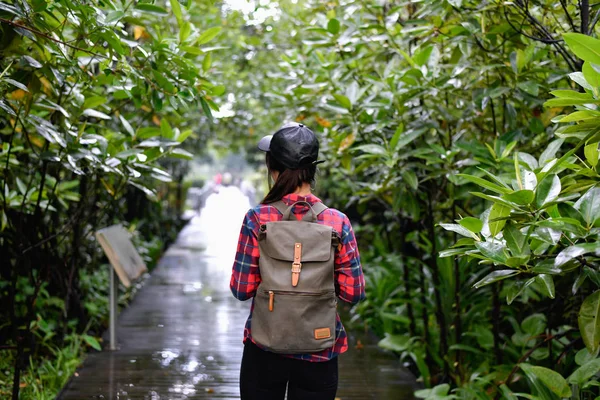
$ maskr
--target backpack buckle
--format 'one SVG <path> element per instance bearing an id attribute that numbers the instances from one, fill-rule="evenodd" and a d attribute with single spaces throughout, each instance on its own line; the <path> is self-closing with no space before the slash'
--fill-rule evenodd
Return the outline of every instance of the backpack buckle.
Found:
<path id="1" fill-rule="evenodd" d="M 295 261 L 292 265 L 291 271 L 294 273 L 300 273 L 301 271 L 302 264 L 300 263 L 295 263 Z"/>
<path id="2" fill-rule="evenodd" d="M 295 243 L 294 248 L 294 261 L 292 264 L 291 273 L 292 271 L 292 286 L 294 287 L 298 286 L 299 278 L 301 271 L 302 265 L 301 261 L 302 245 L 301 243 Z"/>

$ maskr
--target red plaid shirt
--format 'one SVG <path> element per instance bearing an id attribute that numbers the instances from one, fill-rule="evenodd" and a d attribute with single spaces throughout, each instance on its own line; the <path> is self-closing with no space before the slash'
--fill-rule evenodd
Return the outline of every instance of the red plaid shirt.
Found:
<path id="1" fill-rule="evenodd" d="M 240 233 L 237 251 L 230 283 L 230 288 L 234 296 L 240 300 L 253 299 L 250 315 L 246 323 L 244 334 L 244 343 L 248 340 L 252 341 L 251 328 L 252 312 L 254 308 L 254 299 L 261 277 L 258 263 L 259 259 L 258 235 L 260 226 L 269 222 L 282 220 L 282 214 L 273 206 L 262 204 L 250 210 L 245 217 Z M 327 209 L 318 216 L 318 223 L 330 226 L 341 236 L 341 249 L 335 251 L 335 270 L 336 292 L 340 299 L 351 304 L 355 304 L 365 298 L 365 284 L 356 241 L 349 219 L 341 212 L 334 209 Z M 337 314 L 336 331 L 336 341 L 333 347 L 317 353 L 285 355 L 289 357 L 315 362 L 327 361 L 346 351 L 348 347 L 347 335 L 339 316 Z M 295 194 L 288 194 L 282 199 L 285 204 L 290 205 L 298 201 L 305 201 L 312 204 L 322 201 L 313 195 L 303 196 Z M 307 205 L 297 205 L 292 211 L 299 220 L 308 210 Z"/>

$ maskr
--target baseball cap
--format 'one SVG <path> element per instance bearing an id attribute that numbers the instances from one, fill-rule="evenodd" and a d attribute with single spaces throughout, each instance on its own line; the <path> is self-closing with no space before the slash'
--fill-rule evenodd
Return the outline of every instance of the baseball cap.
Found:
<path id="1" fill-rule="evenodd" d="M 267 152 L 284 166 L 289 169 L 298 169 L 305 168 L 324 162 L 318 161 L 319 143 L 314 133 L 305 125 L 293 122 L 285 125 L 272 135 L 268 135 L 262 138 L 258 144 L 258 148 L 263 151 Z"/>

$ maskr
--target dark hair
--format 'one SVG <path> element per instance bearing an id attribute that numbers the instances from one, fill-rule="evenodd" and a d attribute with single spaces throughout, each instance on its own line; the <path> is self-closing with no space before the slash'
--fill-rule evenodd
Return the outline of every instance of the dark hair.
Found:
<path id="1" fill-rule="evenodd" d="M 314 184 L 317 167 L 315 165 L 302 169 L 288 169 L 285 167 L 267 152 L 266 155 L 266 162 L 270 178 L 272 171 L 276 171 L 280 174 L 277 179 L 264 199 L 263 198 L 262 204 L 269 204 L 280 200 L 286 195 L 294 192 L 305 183 Z"/>

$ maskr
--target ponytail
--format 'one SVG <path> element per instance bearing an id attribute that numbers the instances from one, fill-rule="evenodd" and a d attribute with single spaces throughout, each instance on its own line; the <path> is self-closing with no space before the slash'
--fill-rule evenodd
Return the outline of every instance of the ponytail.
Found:
<path id="1" fill-rule="evenodd" d="M 314 184 L 317 166 L 313 165 L 307 168 L 301 169 L 287 169 L 267 152 L 266 155 L 266 162 L 270 179 L 271 173 L 276 170 L 279 174 L 279 175 L 270 190 L 262 201 L 262 204 L 269 204 L 280 200 L 286 195 L 294 192 L 305 183 Z"/>

